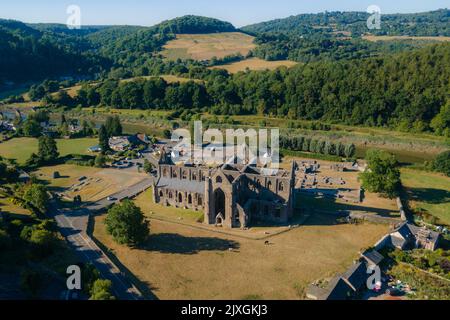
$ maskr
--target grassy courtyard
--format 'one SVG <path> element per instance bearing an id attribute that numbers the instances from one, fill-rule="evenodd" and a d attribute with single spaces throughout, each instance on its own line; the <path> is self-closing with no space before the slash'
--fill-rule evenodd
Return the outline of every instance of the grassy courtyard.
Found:
<path id="1" fill-rule="evenodd" d="M 34 138 L 15 138 L 8 141 L 0 143 L 0 156 L 5 158 L 14 159 L 20 164 L 24 164 L 26 160 L 30 157 L 33 152 L 36 153 L 38 150 L 38 139 Z M 57 144 L 60 155 L 63 156 L 70 154 L 89 154 L 88 148 L 97 144 L 98 144 L 98 140 L 94 138 L 83 138 L 79 139 L 58 139 Z"/>
<path id="2" fill-rule="evenodd" d="M 337 225 L 334 217 L 326 215 L 315 215 L 303 226 L 270 238 L 270 246 L 265 245 L 263 240 L 251 240 L 161 220 L 151 219 L 151 235 L 146 244 L 140 249 L 132 249 L 116 244 L 106 232 L 104 222 L 105 216 L 99 216 L 95 218 L 94 236 L 114 253 L 121 263 L 135 275 L 159 299 L 304 299 L 304 290 L 309 283 L 320 278 L 331 276 L 346 269 L 358 255 L 358 251 L 374 244 L 387 230 L 387 226 L 370 224 L 354 225 Z"/>
<path id="3" fill-rule="evenodd" d="M 444 223 L 450 226 L 450 178 L 440 174 L 433 173 L 408 169 L 402 169 L 401 174 L 402 182 L 407 192 L 411 207 L 418 212 L 424 212 L 433 216 L 439 219 L 438 223 Z"/>

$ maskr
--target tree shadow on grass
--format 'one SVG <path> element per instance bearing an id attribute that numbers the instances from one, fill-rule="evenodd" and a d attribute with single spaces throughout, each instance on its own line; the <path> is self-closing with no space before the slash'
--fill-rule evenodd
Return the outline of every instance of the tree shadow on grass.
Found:
<path id="1" fill-rule="evenodd" d="M 196 254 L 202 251 L 225 251 L 231 249 L 239 249 L 239 243 L 231 240 L 209 237 L 187 237 L 177 234 L 162 233 L 151 235 L 145 245 L 141 249 L 149 251 L 155 251 L 163 253 L 180 254 L 188 254 L 186 255 Z"/>
<path id="2" fill-rule="evenodd" d="M 415 201 L 422 202 L 430 204 L 439 204 L 446 203 L 450 202 L 450 191 L 440 189 L 426 188 L 410 188 L 407 190 L 410 198 Z"/>

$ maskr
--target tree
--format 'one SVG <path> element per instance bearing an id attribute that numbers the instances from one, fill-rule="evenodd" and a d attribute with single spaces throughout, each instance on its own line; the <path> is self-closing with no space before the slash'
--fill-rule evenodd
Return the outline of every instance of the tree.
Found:
<path id="1" fill-rule="evenodd" d="M 22 130 L 24 135 L 30 137 L 39 137 L 42 133 L 42 128 L 40 124 L 35 120 L 31 118 L 29 118 L 23 123 Z"/>
<path id="2" fill-rule="evenodd" d="M 101 153 L 104 154 L 109 150 L 109 139 L 107 131 L 105 125 L 101 125 L 101 126 L 99 129 L 98 138 L 99 136 L 99 146 L 101 149 Z"/>
<path id="3" fill-rule="evenodd" d="M 105 127 L 108 137 L 117 136 L 123 135 L 122 134 L 123 129 L 121 124 L 120 119 L 118 116 L 113 116 L 115 117 L 109 117 L 107 118 L 105 123 Z"/>
<path id="4" fill-rule="evenodd" d="M 433 162 L 432 165 L 433 170 L 440 172 L 450 177 L 450 151 L 445 151 L 437 156 Z"/>
<path id="5" fill-rule="evenodd" d="M 105 155 L 100 153 L 100 154 L 97 155 L 95 159 L 95 167 L 100 168 L 104 168 L 106 164 L 107 159 L 106 159 Z"/>
<path id="6" fill-rule="evenodd" d="M 347 158 L 351 158 L 355 155 L 356 149 L 355 145 L 353 144 L 349 144 L 345 146 L 345 157 Z"/>
<path id="7" fill-rule="evenodd" d="M 38 156 L 41 160 L 42 162 L 46 163 L 50 163 L 55 161 L 58 159 L 59 155 L 56 142 L 52 137 L 48 136 L 42 136 L 39 138 L 38 145 Z"/>
<path id="8" fill-rule="evenodd" d="M 27 186 L 24 193 L 23 199 L 32 205 L 37 209 L 43 214 L 47 211 L 49 200 L 50 200 L 47 192 L 47 188 L 44 186 L 40 184 L 32 184 L 28 186 Z"/>
<path id="9" fill-rule="evenodd" d="M 91 295 L 90 300 L 114 300 L 116 299 L 112 293 L 112 282 L 109 280 L 108 280 L 99 279 L 95 280 L 90 291 Z"/>
<path id="10" fill-rule="evenodd" d="M 145 218 L 140 208 L 135 205 L 134 203 L 129 200 L 125 200 L 120 204 L 114 205 L 108 212 L 106 223 L 108 233 L 112 235 L 115 241 L 121 244 L 125 244 L 131 247 L 140 245 L 146 240 L 149 234 L 149 223 Z"/>
<path id="11" fill-rule="evenodd" d="M 35 247 L 34 253 L 42 257 L 47 255 L 51 253 L 56 243 L 56 239 L 54 233 L 48 230 L 37 228 L 32 231 L 29 240 Z"/>
<path id="12" fill-rule="evenodd" d="M 144 160 L 144 165 L 143 167 L 145 172 L 147 173 L 151 173 L 153 171 L 154 167 L 152 163 L 147 159 Z"/>
<path id="13" fill-rule="evenodd" d="M 363 188 L 371 192 L 379 193 L 388 197 L 393 198 L 397 196 L 401 187 L 400 174 L 398 167 L 398 163 L 395 156 L 384 151 L 376 150 L 369 150 L 366 155 L 366 159 L 368 166 L 365 172 L 361 173 L 360 176 Z"/>

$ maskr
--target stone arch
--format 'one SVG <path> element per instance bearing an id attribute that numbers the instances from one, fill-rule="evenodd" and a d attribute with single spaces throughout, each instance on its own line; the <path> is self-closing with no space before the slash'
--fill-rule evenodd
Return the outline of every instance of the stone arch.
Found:
<path id="1" fill-rule="evenodd" d="M 179 193 L 178 194 L 178 202 L 181 203 L 183 202 L 183 196 L 181 192 Z"/>
<path id="2" fill-rule="evenodd" d="M 188 196 L 188 204 L 192 204 L 192 196 L 190 193 Z"/>
<path id="3" fill-rule="evenodd" d="M 284 186 L 283 182 L 279 182 L 279 189 L 278 187 L 279 191 L 284 191 Z"/>
<path id="4" fill-rule="evenodd" d="M 164 194 L 162 190 L 159 191 L 159 196 L 162 197 L 163 197 Z"/>
<path id="5" fill-rule="evenodd" d="M 216 179 L 216 183 L 222 183 L 223 181 L 221 176 L 217 176 Z"/>
<path id="6" fill-rule="evenodd" d="M 268 190 L 270 190 L 271 192 L 272 188 L 272 182 L 270 181 L 268 181 L 267 186 Z"/>
<path id="7" fill-rule="evenodd" d="M 215 218 L 222 216 L 223 217 L 220 218 L 225 219 L 226 215 L 225 211 L 225 206 L 226 198 L 225 194 L 222 189 L 218 188 L 214 193 L 214 207 L 215 209 L 214 214 Z"/>

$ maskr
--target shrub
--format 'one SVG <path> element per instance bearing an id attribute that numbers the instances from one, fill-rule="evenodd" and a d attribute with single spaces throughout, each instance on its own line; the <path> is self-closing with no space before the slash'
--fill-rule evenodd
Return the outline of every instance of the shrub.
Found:
<path id="1" fill-rule="evenodd" d="M 112 284 L 110 280 L 106 280 L 98 279 L 93 283 L 91 291 L 90 290 L 91 295 L 90 300 L 115 300 L 115 298 L 113 294 L 112 293 Z"/>

